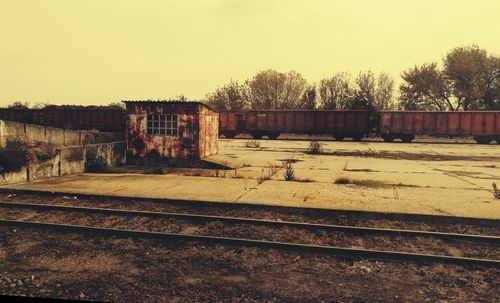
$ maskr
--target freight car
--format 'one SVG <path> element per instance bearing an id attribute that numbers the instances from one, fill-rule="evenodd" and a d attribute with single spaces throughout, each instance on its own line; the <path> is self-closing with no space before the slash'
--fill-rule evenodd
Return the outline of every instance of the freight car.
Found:
<path id="1" fill-rule="evenodd" d="M 68 129 L 78 129 L 82 130 L 89 129 L 96 129 L 100 131 L 117 132 L 123 132 L 125 128 L 125 111 L 117 109 L 0 109 L 0 119 L 18 122 Z"/>
<path id="2" fill-rule="evenodd" d="M 317 110 L 265 110 L 261 111 L 247 111 L 243 114 L 238 112 L 219 112 L 220 126 L 220 134 L 228 138 L 232 138 L 237 134 L 244 132 L 249 132 L 253 138 L 259 139 L 265 136 L 271 139 L 277 139 L 281 133 L 312 134 L 331 134 L 338 140 L 342 140 L 347 137 L 349 137 L 356 141 L 360 141 L 363 137 L 372 131 L 372 125 L 369 111 L 365 111 Z"/>
<path id="3" fill-rule="evenodd" d="M 398 139 L 409 144 L 418 135 L 450 137 L 473 137 L 478 143 L 485 144 L 495 141 L 500 144 L 500 111 L 437 112 L 415 111 L 386 111 L 374 112 L 358 110 L 349 111 L 339 110 L 269 110 L 257 111 L 253 110 L 244 112 L 224 111 L 219 113 L 220 135 L 231 138 L 238 134 L 246 132 L 250 133 L 253 138 L 259 139 L 265 136 L 271 139 L 277 139 L 281 133 L 316 134 L 331 134 L 337 141 L 349 137 L 358 142 L 364 137 L 369 135 L 382 137 L 387 143 Z"/>
<path id="4" fill-rule="evenodd" d="M 454 112 L 437 112 L 415 111 L 380 111 L 378 119 L 378 134 L 387 142 L 391 142 L 395 139 L 399 138 L 404 142 L 411 142 L 416 135 L 422 135 L 442 137 L 473 137 L 476 142 L 482 144 L 487 144 L 494 140 L 500 144 L 500 111 L 476 111 Z"/>

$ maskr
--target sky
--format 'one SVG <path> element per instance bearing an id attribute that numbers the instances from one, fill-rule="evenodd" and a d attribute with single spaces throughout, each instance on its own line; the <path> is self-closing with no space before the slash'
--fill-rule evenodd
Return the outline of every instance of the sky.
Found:
<path id="1" fill-rule="evenodd" d="M 208 93 L 232 80 L 242 82 L 264 69 L 275 69 L 282 72 L 294 70 L 302 74 L 309 82 L 317 82 L 340 71 L 346 71 L 355 76 L 361 71 L 387 72 L 399 83 L 401 72 L 415 65 L 433 61 L 441 62 L 442 57 L 454 47 L 475 44 L 493 54 L 500 54 L 500 17 L 500 0 L 422 0 L 418 1 L 392 0 L 287 0 L 14 0 L 0 0 L 0 107 L 16 101 L 45 102 L 56 104 L 106 104 L 123 100 L 168 99 L 182 94 L 192 100 L 200 100 Z"/>

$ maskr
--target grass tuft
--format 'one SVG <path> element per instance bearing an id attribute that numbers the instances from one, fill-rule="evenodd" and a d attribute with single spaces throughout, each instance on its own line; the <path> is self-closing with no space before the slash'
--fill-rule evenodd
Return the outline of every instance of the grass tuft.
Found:
<path id="1" fill-rule="evenodd" d="M 260 142 L 255 140 L 247 140 L 249 141 L 245 141 L 245 147 L 250 148 L 259 148 L 260 146 Z"/>
<path id="2" fill-rule="evenodd" d="M 323 153 L 323 143 L 322 143 L 318 141 L 311 141 L 308 148 L 307 147 L 306 153 L 313 154 L 319 154 Z"/>
<path id="3" fill-rule="evenodd" d="M 494 181 L 492 185 L 493 187 L 493 192 L 494 196 L 496 199 L 500 199 L 500 189 L 499 191 L 495 182 Z"/>
<path id="4" fill-rule="evenodd" d="M 295 177 L 293 165 L 291 162 L 285 162 L 283 167 L 284 167 L 285 170 L 284 175 L 284 179 L 287 181 L 294 181 L 295 179 Z"/>

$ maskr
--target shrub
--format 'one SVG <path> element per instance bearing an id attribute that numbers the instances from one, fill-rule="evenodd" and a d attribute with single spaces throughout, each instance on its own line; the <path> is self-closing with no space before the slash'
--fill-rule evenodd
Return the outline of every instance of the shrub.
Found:
<path id="1" fill-rule="evenodd" d="M 340 176 L 342 177 L 337 177 L 334 182 L 336 184 L 347 184 L 352 183 L 352 179 L 346 176 Z"/>
<path id="2" fill-rule="evenodd" d="M 97 155 L 93 153 L 88 153 L 87 156 L 87 171 L 94 172 L 96 172 L 105 171 L 109 166 L 105 157 L 101 155 Z"/>
<path id="3" fill-rule="evenodd" d="M 284 173 L 284 179 L 287 181 L 294 181 L 295 179 L 293 164 L 290 162 L 285 162 L 284 165 L 285 172 Z"/>
<path id="4" fill-rule="evenodd" d="M 43 163 L 48 161 L 52 159 L 52 157 L 46 152 L 42 150 L 35 150 L 34 152 L 37 159 L 39 163 Z"/>
<path id="5" fill-rule="evenodd" d="M 493 192 L 494 196 L 496 199 L 500 199 L 500 190 L 497 189 L 497 186 L 495 182 L 494 181 L 492 185 L 493 187 Z"/>
<path id="6" fill-rule="evenodd" d="M 0 174 L 2 174 L 21 171 L 19 170 L 26 165 L 26 157 L 24 144 L 20 141 L 7 141 L 5 148 L 0 149 Z"/>
<path id="7" fill-rule="evenodd" d="M 306 152 L 310 154 L 321 154 L 323 151 L 323 143 L 322 143 L 318 141 L 311 141 L 308 148 L 307 148 Z"/>
<path id="8" fill-rule="evenodd" d="M 260 142 L 255 140 L 250 140 L 245 142 L 245 147 L 252 148 L 259 148 L 260 146 Z"/>
<path id="9" fill-rule="evenodd" d="M 264 167 L 263 167 L 261 172 L 261 176 L 257 178 L 258 185 L 267 180 L 270 180 L 272 176 L 276 174 L 282 167 L 282 165 L 278 164 L 274 164 L 270 162 L 268 162 L 268 164 Z"/>
<path id="10" fill-rule="evenodd" d="M 265 170 L 263 169 L 262 168 L 261 177 L 260 175 L 257 179 L 257 183 L 260 184 L 267 180 L 270 180 L 271 179 L 271 175 L 267 174 L 265 174 Z"/>

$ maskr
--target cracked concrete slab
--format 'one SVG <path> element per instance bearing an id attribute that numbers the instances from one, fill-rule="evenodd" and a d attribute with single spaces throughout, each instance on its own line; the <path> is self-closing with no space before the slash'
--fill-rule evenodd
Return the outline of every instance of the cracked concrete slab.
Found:
<path id="1" fill-rule="evenodd" d="M 245 140 L 220 140 L 220 159 L 232 159 L 242 165 L 236 170 L 212 170 L 168 169 L 166 175 L 140 174 L 81 174 L 2 187 L 9 188 L 124 196 L 229 202 L 303 207 L 444 215 L 500 219 L 500 201 L 493 198 L 491 183 L 495 181 L 500 185 L 500 147 L 496 145 L 417 143 L 411 144 L 370 142 L 324 142 L 323 147 L 325 154 L 313 155 L 304 153 L 310 142 L 306 141 L 279 140 L 275 141 L 261 140 L 258 148 L 245 147 Z M 296 181 L 284 181 L 284 170 L 281 166 L 283 162 L 292 160 Z M 349 184 L 335 184 L 338 177 L 344 177 L 350 180 Z"/>

